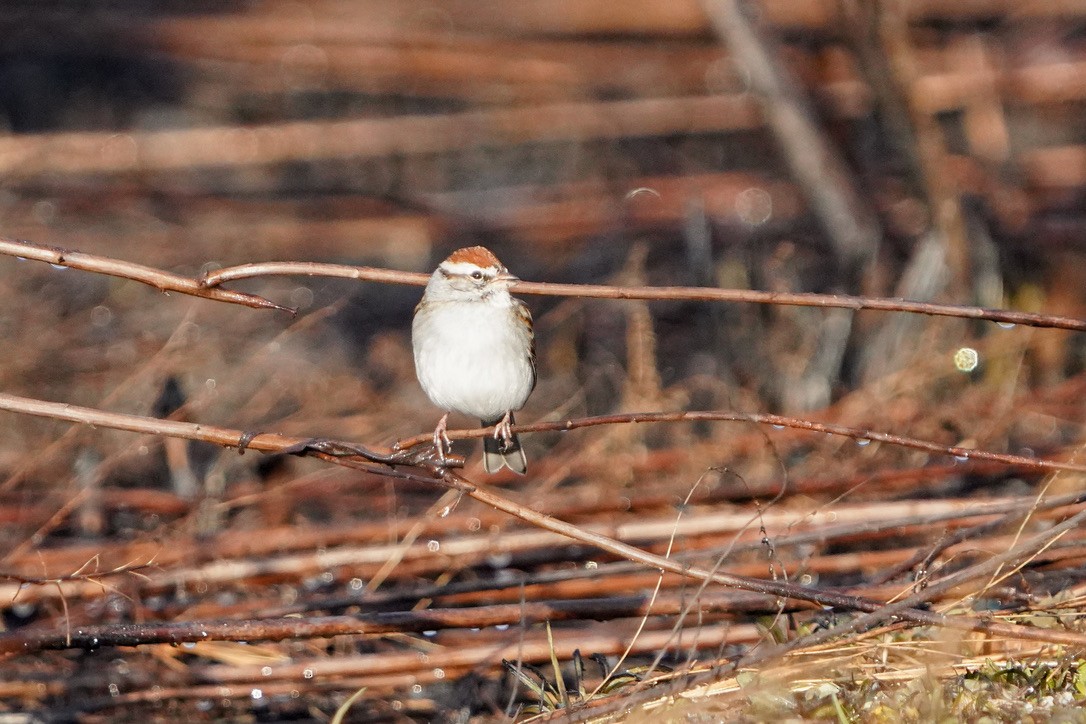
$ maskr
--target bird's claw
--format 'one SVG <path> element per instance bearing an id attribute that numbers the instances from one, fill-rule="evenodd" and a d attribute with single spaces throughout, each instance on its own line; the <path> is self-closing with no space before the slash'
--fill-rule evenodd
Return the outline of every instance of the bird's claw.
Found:
<path id="1" fill-rule="evenodd" d="M 495 425 L 494 435 L 494 439 L 500 441 L 502 450 L 506 449 L 512 444 L 513 436 L 511 428 L 511 413 L 507 412 L 503 418 Z"/>
<path id="2" fill-rule="evenodd" d="M 434 447 L 437 451 L 439 459 L 443 465 L 447 463 L 446 454 L 447 450 L 451 452 L 451 441 L 447 434 L 447 422 L 448 414 L 446 413 L 439 421 L 433 433 L 433 443 Z"/>

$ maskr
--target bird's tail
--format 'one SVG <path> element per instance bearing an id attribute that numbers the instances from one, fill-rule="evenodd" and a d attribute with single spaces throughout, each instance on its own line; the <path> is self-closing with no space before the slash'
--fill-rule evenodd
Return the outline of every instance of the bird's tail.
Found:
<path id="1" fill-rule="evenodd" d="M 526 458 L 518 436 L 514 433 L 508 442 L 504 439 L 488 435 L 483 438 L 484 448 L 484 454 L 483 461 L 486 472 L 492 474 L 497 472 L 505 465 L 518 474 L 526 474 Z M 485 428 L 495 424 L 501 420 L 486 421 L 482 420 L 481 423 Z M 513 416 L 510 412 L 509 423 L 514 424 Z"/>

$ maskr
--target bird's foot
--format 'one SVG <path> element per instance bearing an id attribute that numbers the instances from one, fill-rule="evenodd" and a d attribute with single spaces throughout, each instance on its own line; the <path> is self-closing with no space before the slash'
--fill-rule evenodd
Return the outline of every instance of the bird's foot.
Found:
<path id="1" fill-rule="evenodd" d="M 438 456 L 442 464 L 446 463 L 446 451 L 451 452 L 451 441 L 447 435 L 447 424 L 448 412 L 439 421 L 433 433 L 433 444 L 438 453 Z"/>
<path id="2" fill-rule="evenodd" d="M 494 438 L 501 443 L 500 447 L 504 451 L 512 444 L 513 438 L 513 434 L 511 429 L 512 421 L 512 412 L 507 412 L 501 420 L 495 425 Z"/>

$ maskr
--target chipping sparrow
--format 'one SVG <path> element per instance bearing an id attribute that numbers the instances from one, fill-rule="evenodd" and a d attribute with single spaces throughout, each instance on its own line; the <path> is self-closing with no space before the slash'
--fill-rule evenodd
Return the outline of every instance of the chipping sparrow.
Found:
<path id="1" fill-rule="evenodd" d="M 480 419 L 483 426 L 497 425 L 493 438 L 484 437 L 484 468 L 492 474 L 505 465 L 517 473 L 526 472 L 526 459 L 517 436 L 509 429 L 514 422 L 513 413 L 522 407 L 535 386 L 534 337 L 531 316 L 524 303 L 510 295 L 509 287 L 518 281 L 487 248 L 476 246 L 456 250 L 436 268 L 415 311 L 412 328 L 412 341 L 417 379 L 432 402 L 445 411 L 434 432 L 434 443 L 442 457 L 449 442 L 445 434 L 449 410 Z"/>

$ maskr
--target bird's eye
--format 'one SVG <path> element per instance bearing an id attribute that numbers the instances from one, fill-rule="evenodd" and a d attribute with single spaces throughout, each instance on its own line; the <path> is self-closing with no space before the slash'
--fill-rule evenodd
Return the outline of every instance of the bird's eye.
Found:
<path id="1" fill-rule="evenodd" d="M 472 272 L 470 276 L 474 279 L 477 280 L 481 280 L 483 277 L 483 273 L 477 270 Z"/>

